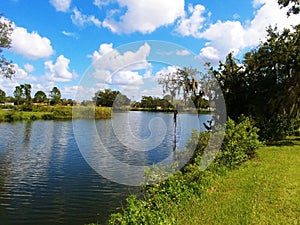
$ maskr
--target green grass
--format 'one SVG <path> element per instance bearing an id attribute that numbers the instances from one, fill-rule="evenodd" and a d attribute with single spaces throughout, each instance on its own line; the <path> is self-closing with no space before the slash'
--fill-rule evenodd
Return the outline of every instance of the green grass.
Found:
<path id="1" fill-rule="evenodd" d="M 21 111 L 17 109 L 13 110 L 4 110 L 0 109 L 0 122 L 26 121 L 39 120 L 59 120 L 82 119 L 111 119 L 111 108 L 105 107 L 80 106 L 73 107 L 69 106 L 42 106 L 40 107 L 33 107 L 33 111 Z"/>
<path id="2" fill-rule="evenodd" d="M 184 204 L 180 206 L 173 212 L 177 220 L 176 224 L 196 225 L 203 224 L 262 224 L 300 224 L 300 143 L 299 138 L 280 142 L 275 146 L 262 147 L 257 152 L 257 157 L 245 163 L 237 169 L 229 172 L 224 176 L 218 177 L 208 189 L 205 194 L 200 197 L 195 196 L 190 199 Z"/>

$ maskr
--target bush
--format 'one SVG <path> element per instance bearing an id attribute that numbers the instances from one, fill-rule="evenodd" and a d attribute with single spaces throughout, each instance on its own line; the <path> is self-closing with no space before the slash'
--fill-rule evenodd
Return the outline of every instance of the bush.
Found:
<path id="1" fill-rule="evenodd" d="M 238 124 L 229 118 L 227 122 L 226 130 L 223 142 L 221 148 L 221 150 L 217 156 L 217 160 L 220 164 L 232 167 L 239 165 L 243 162 L 249 159 L 254 157 L 255 151 L 261 145 L 258 134 L 259 129 L 254 126 L 255 122 L 248 117 L 240 116 Z"/>
<path id="2" fill-rule="evenodd" d="M 62 107 L 55 106 L 57 107 L 54 107 L 52 112 L 53 112 L 54 119 L 72 119 L 72 107 L 68 107 L 60 106 Z"/>
<path id="3" fill-rule="evenodd" d="M 53 120 L 54 118 L 53 114 L 47 113 L 49 114 L 43 114 L 41 117 L 42 120 Z"/>
<path id="4" fill-rule="evenodd" d="M 277 141 L 285 138 L 290 135 L 293 135 L 299 126 L 299 120 L 291 118 L 289 115 L 285 114 L 278 114 L 280 115 L 276 115 L 269 119 L 266 119 L 266 118 L 258 120 L 257 125 L 260 129 L 259 135 L 260 135 L 261 140 L 272 142 L 270 141 Z"/>

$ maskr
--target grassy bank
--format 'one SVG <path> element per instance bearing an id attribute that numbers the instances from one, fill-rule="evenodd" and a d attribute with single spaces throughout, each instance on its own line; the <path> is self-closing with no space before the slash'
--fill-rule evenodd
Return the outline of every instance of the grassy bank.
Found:
<path id="1" fill-rule="evenodd" d="M 174 215 L 177 219 L 176 224 L 187 224 L 191 225 L 208 224 L 233 224 L 300 224 L 300 141 L 299 140 L 290 140 L 281 142 L 278 146 L 272 146 L 260 148 L 257 152 L 257 157 L 243 164 L 239 169 L 231 171 L 225 176 L 218 177 L 207 190 L 203 196 L 199 197 L 195 196 L 174 211 Z"/>
<path id="2" fill-rule="evenodd" d="M 191 225 L 208 224 L 299 224 L 300 206 L 300 139 L 287 140 L 279 143 L 275 146 L 262 146 L 258 139 L 257 131 L 250 119 L 244 118 L 239 124 L 229 120 L 227 124 L 227 128 L 222 146 L 213 163 L 204 171 L 199 170 L 198 164 L 208 138 L 207 133 L 193 134 L 194 136 L 186 146 L 198 144 L 191 163 L 168 179 L 156 184 L 145 187 L 145 196 L 138 199 L 134 194 L 127 199 L 127 204 L 121 212 L 113 214 L 108 222 L 110 224 L 187 224 Z"/>
<path id="3" fill-rule="evenodd" d="M 39 120 L 59 120 L 82 119 L 107 119 L 111 118 L 111 108 L 105 107 L 80 106 L 71 107 L 70 106 L 42 106 L 38 107 L 33 107 L 32 111 L 21 111 L 17 108 L 8 110 L 4 110 L 0 109 L 0 122 L 26 121 Z"/>

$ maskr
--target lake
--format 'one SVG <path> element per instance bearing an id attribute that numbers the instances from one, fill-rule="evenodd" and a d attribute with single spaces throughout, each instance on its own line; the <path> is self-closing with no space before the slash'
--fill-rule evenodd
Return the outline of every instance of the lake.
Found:
<path id="1" fill-rule="evenodd" d="M 8 123 L 0 123 L 1 140 L 0 145 L 0 224 L 82 224 L 94 222 L 104 223 L 110 213 L 116 212 L 130 193 L 137 193 L 140 188 L 128 185 L 136 176 L 126 171 L 120 171 L 115 161 L 138 167 L 155 164 L 164 161 L 172 163 L 174 140 L 173 114 L 163 113 L 137 112 L 128 112 L 126 113 L 115 113 L 112 120 L 41 121 Z M 210 115 L 179 114 L 179 120 L 176 137 L 178 149 L 183 149 L 186 141 L 189 137 L 193 129 L 204 130 L 203 123 L 210 119 Z M 107 150 L 112 157 L 108 157 L 100 148 Z M 99 162 L 97 169 L 92 163 Z M 91 153 L 97 151 L 97 157 Z"/>

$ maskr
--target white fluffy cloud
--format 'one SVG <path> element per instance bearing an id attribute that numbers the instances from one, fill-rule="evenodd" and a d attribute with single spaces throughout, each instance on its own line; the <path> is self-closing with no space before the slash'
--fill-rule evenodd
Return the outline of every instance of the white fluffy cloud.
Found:
<path id="1" fill-rule="evenodd" d="M 71 19 L 74 24 L 78 26 L 82 26 L 90 24 L 92 24 L 98 27 L 102 26 L 101 25 L 101 21 L 98 19 L 93 15 L 85 15 L 80 12 L 77 8 L 74 8 L 73 10 L 73 14 L 71 15 Z"/>
<path id="2" fill-rule="evenodd" d="M 142 45 L 136 50 L 132 51 L 131 49 L 123 49 L 122 51 L 118 49 L 114 49 L 111 43 L 107 44 L 105 43 L 100 45 L 99 50 L 94 52 L 93 54 L 88 56 L 92 58 L 93 66 L 93 77 L 95 80 L 95 84 L 97 88 L 111 88 L 113 89 L 117 87 L 119 89 L 123 92 L 133 96 L 137 96 L 137 93 L 141 87 L 144 83 L 144 76 L 146 76 L 141 73 L 148 73 L 151 69 L 151 64 L 147 60 L 151 50 L 151 48 L 146 42 Z"/>
<path id="3" fill-rule="evenodd" d="M 92 59 L 94 68 L 101 71 L 109 71 L 110 74 L 119 70 L 134 70 L 145 69 L 149 67 L 149 63 L 147 62 L 147 58 L 150 53 L 151 47 L 146 43 L 140 47 L 136 52 L 128 50 L 121 54 L 118 50 L 114 49 L 113 50 L 113 46 L 110 42 L 110 44 L 101 44 L 98 51 L 95 51 L 91 57 Z"/>
<path id="4" fill-rule="evenodd" d="M 67 12 L 69 9 L 71 4 L 71 0 L 50 0 L 50 3 L 54 6 L 57 11 Z"/>
<path id="5" fill-rule="evenodd" d="M 188 7 L 188 12 L 183 16 L 182 16 L 178 22 L 177 26 L 176 31 L 184 36 L 191 36 L 196 37 L 200 36 L 201 32 L 201 30 L 206 19 L 204 15 L 203 15 L 205 11 L 205 7 L 202 5 L 198 4 L 193 7 L 190 3 Z"/>
<path id="6" fill-rule="evenodd" d="M 109 28 L 112 32 L 119 33 L 125 33 L 140 32 L 144 34 L 153 32 L 153 31 L 162 26 L 166 26 L 175 22 L 175 20 L 184 14 L 184 0 L 152 0 L 151 3 L 146 0 L 118 0 L 118 3 L 121 8 L 127 8 L 126 12 L 118 18 L 117 17 L 118 10 L 112 10 L 108 13 L 111 15 L 107 17 L 103 22 L 103 26 Z"/>
<path id="7" fill-rule="evenodd" d="M 47 72 L 47 75 L 48 79 L 57 82 L 66 82 L 72 80 L 73 76 L 73 74 L 74 73 L 70 72 L 69 67 L 70 60 L 63 55 L 60 55 L 54 64 L 53 63 L 52 61 L 46 61 L 45 64 L 45 68 Z"/>
<path id="8" fill-rule="evenodd" d="M 48 57 L 54 53 L 54 51 L 51 45 L 51 43 L 49 39 L 45 37 L 41 37 L 37 32 L 33 32 L 29 33 L 26 28 L 20 27 L 15 27 L 11 37 L 12 39 L 12 46 L 11 50 L 16 53 L 19 54 L 23 55 L 31 59 L 37 59 L 44 58 Z"/>
<path id="9" fill-rule="evenodd" d="M 136 93 L 142 87 L 140 86 L 144 84 L 143 78 L 138 72 L 132 71 L 120 71 L 113 75 L 112 80 L 112 84 L 114 85 L 118 85 L 118 87 L 123 91 L 121 92 L 130 93 L 130 95 L 135 95 L 132 93 Z"/>
<path id="10" fill-rule="evenodd" d="M 208 21 L 204 18 L 205 8 L 199 4 L 193 7 L 190 5 L 188 8 L 188 12 L 178 22 L 175 31 L 184 36 L 190 36 L 201 39 L 205 39 L 208 41 L 203 49 L 200 50 L 199 56 L 205 60 L 217 62 L 219 60 L 223 60 L 230 51 L 237 55 L 242 50 L 246 48 L 255 46 L 259 44 L 259 42 L 265 40 L 266 34 L 266 29 L 269 25 L 273 26 L 277 25 L 279 29 L 293 25 L 299 24 L 299 17 L 295 15 L 288 17 L 286 15 L 287 9 L 281 9 L 275 0 L 254 0 L 252 4 L 254 8 L 254 18 L 250 21 L 241 22 L 234 20 L 220 21 L 210 24 L 204 24 Z"/>
<path id="11" fill-rule="evenodd" d="M 200 52 L 200 56 L 201 58 L 208 59 L 213 61 L 217 61 L 221 58 L 220 57 L 218 50 L 211 46 L 207 46 L 209 47 L 202 48 Z"/>

